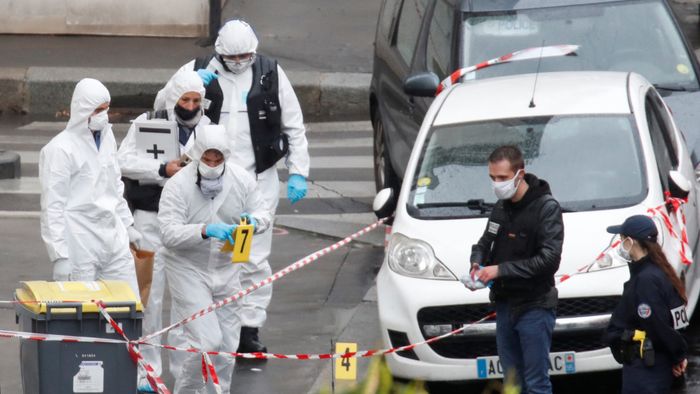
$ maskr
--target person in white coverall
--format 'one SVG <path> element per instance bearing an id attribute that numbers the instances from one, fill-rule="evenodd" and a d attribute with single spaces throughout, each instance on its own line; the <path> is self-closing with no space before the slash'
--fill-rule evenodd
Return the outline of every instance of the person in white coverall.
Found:
<path id="1" fill-rule="evenodd" d="M 189 316 L 213 303 L 240 291 L 239 275 L 241 267 L 251 263 L 232 264 L 230 253 L 219 252 L 226 240 L 232 240 L 232 234 L 243 215 L 248 217 L 255 229 L 254 239 L 270 229 L 270 214 L 253 177 L 249 172 L 227 160 L 230 156 L 229 144 L 223 126 L 211 125 L 200 129 L 194 144 L 188 155 L 194 160 L 172 177 L 165 185 L 160 202 L 158 217 L 164 247 L 161 252 L 175 308 L 184 315 Z M 239 304 L 233 303 L 189 322 L 183 327 L 188 346 L 208 351 L 234 352 L 238 346 L 240 325 Z M 202 376 L 201 353 L 188 353 L 176 375 L 175 394 L 200 393 L 205 385 Z M 235 359 L 230 356 L 212 356 L 223 392 L 229 393 Z"/>
<path id="2" fill-rule="evenodd" d="M 231 142 L 232 152 L 232 161 L 255 176 L 266 205 L 273 216 L 277 208 L 279 196 L 279 180 L 275 163 L 283 157 L 289 172 L 287 196 L 292 204 L 305 197 L 310 161 L 301 108 L 291 85 L 282 68 L 273 60 L 257 54 L 258 40 L 251 27 L 243 21 L 235 20 L 226 23 L 219 32 L 215 45 L 216 54 L 202 62 L 199 58 L 188 63 L 179 70 L 193 70 L 200 63 L 207 63 L 199 71 L 208 86 L 218 84 L 223 95 L 219 124 L 225 126 Z M 267 316 L 266 311 L 272 295 L 272 286 L 266 286 L 243 298 L 241 317 L 242 324 L 240 352 L 266 352 L 267 348 L 259 340 L 258 329 L 263 326 Z M 251 264 L 244 266 L 241 275 L 241 285 L 246 288 L 267 278 L 271 273 L 268 258 L 271 252 L 272 234 L 271 230 L 254 239 L 251 252 Z M 161 90 L 156 100 L 156 108 L 163 100 L 164 94 Z"/>
<path id="3" fill-rule="evenodd" d="M 182 168 L 180 158 L 168 161 L 143 156 L 138 154 L 136 143 L 136 127 L 132 124 L 118 151 L 118 159 L 121 170 L 128 183 L 126 198 L 133 208 L 134 226 L 143 236 L 139 248 L 155 252 L 152 282 L 143 321 L 143 334 L 147 335 L 162 329 L 162 308 L 166 280 L 163 262 L 158 251 L 162 245 L 157 217 L 158 205 L 164 183 Z M 166 85 L 165 108 L 161 110 L 145 113 L 136 118 L 136 122 L 148 119 L 163 119 L 176 121 L 178 126 L 178 137 L 180 144 L 180 152 L 185 153 L 196 137 L 198 130 L 211 122 L 204 114 L 201 103 L 205 93 L 203 82 L 195 71 L 185 71 L 174 75 Z M 141 352 L 145 359 L 154 369 L 159 376 L 162 372 L 161 349 L 154 346 L 142 346 Z M 143 392 L 152 392 L 144 373 L 140 370 L 139 390 Z M 175 346 L 181 345 L 176 335 L 180 330 L 169 331 L 168 343 Z M 178 320 L 178 314 L 173 310 L 171 314 L 174 320 Z M 160 343 L 159 338 L 154 338 L 153 342 Z"/>
<path id="4" fill-rule="evenodd" d="M 117 146 L 107 115 L 110 102 L 110 95 L 106 87 L 97 80 L 85 78 L 76 85 L 71 102 L 71 115 L 66 128 L 41 149 L 39 161 L 39 176 L 42 190 L 41 197 L 41 235 L 46 245 L 49 257 L 53 264 L 53 279 L 64 281 L 122 280 L 128 282 L 137 298 L 139 294 L 133 258 L 129 249 L 130 231 L 133 221 L 131 213 L 123 196 L 123 185 L 116 156 Z M 132 230 L 133 239 L 139 234 Z"/>

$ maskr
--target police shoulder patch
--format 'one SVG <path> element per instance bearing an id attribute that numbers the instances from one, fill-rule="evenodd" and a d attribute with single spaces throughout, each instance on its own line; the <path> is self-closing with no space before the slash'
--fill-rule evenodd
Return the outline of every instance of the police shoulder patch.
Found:
<path id="1" fill-rule="evenodd" d="M 689 321 L 685 305 L 682 305 L 678 307 L 670 310 L 675 331 L 689 326 Z"/>
<path id="2" fill-rule="evenodd" d="M 492 221 L 489 221 L 488 224 L 488 233 L 494 234 L 495 235 L 497 234 L 500 227 L 500 224 L 497 223 Z"/>
<path id="3" fill-rule="evenodd" d="M 650 317 L 652 313 L 651 307 L 647 304 L 646 303 L 642 303 L 638 305 L 637 312 L 640 318 L 646 319 Z"/>

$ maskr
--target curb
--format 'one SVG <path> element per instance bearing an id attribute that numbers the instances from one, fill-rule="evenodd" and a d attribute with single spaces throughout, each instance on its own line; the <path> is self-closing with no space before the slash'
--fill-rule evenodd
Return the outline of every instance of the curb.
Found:
<path id="1" fill-rule="evenodd" d="M 21 170 L 21 163 L 19 154 L 15 152 L 3 150 L 0 150 L 0 179 L 15 179 L 20 178 Z"/>
<path id="2" fill-rule="evenodd" d="M 162 88 L 175 71 L 174 69 L 49 67 L 30 67 L 26 68 L 0 68 L 0 91 L 4 92 L 0 100 L 0 112 L 27 113 L 33 115 L 53 115 L 69 110 L 71 97 L 76 83 L 81 79 L 87 77 L 95 78 L 103 82 L 109 90 L 112 98 L 112 107 L 141 110 L 151 108 L 157 91 Z M 288 71 L 287 74 L 294 88 L 304 113 L 305 119 L 318 121 L 367 119 L 369 115 L 369 89 L 371 73 L 330 73 L 306 71 Z"/>

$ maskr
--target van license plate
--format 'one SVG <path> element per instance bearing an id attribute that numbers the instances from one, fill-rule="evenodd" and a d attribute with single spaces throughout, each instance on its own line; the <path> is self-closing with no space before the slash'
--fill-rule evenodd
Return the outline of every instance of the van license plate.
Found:
<path id="1" fill-rule="evenodd" d="M 575 359 L 575 352 L 562 352 L 558 353 L 550 353 L 549 358 L 550 363 L 549 372 L 550 375 L 572 374 L 576 372 Z M 479 379 L 503 378 L 503 370 L 499 360 L 498 356 L 492 356 L 490 357 L 483 357 L 477 358 L 477 375 Z"/>

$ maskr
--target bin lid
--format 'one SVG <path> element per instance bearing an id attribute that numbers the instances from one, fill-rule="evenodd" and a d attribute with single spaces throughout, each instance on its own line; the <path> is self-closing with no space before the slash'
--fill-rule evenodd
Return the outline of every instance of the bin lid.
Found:
<path id="1" fill-rule="evenodd" d="M 93 300 L 100 300 L 106 303 L 114 302 L 127 303 L 136 303 L 136 311 L 143 312 L 143 307 L 139 298 L 135 295 L 128 283 L 124 281 L 101 281 L 75 281 L 67 282 L 29 281 L 20 282 L 22 288 L 16 289 L 15 296 L 16 300 L 22 302 L 25 308 L 37 314 L 46 313 L 46 304 L 75 303 L 82 303 L 83 313 L 96 313 L 100 311 Z M 51 313 L 74 313 L 73 309 L 66 308 L 53 311 Z M 118 308 L 108 308 L 109 312 L 120 312 L 129 308 Z"/>

